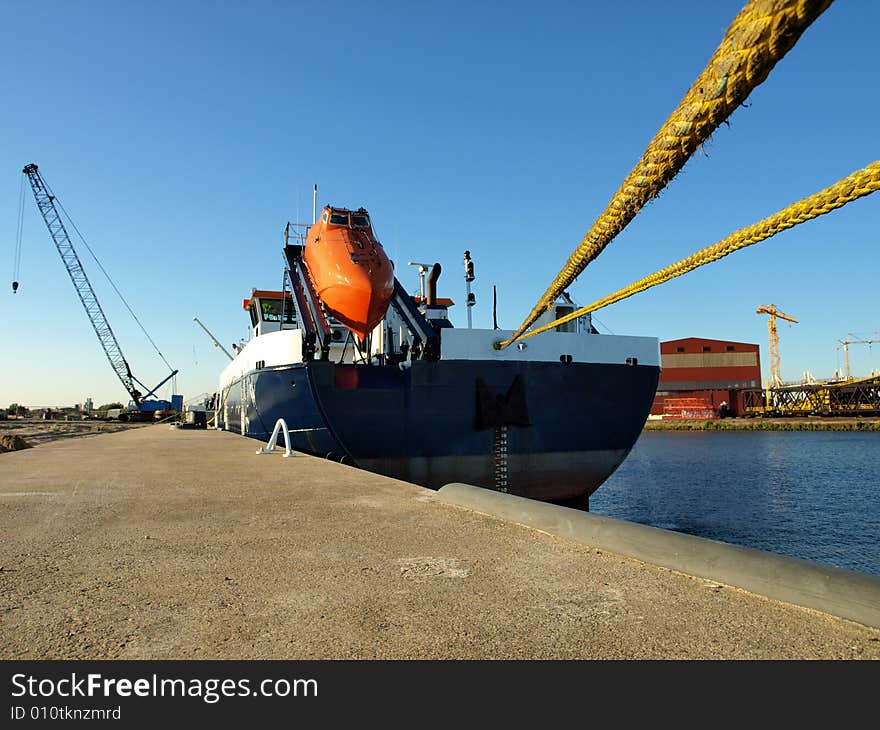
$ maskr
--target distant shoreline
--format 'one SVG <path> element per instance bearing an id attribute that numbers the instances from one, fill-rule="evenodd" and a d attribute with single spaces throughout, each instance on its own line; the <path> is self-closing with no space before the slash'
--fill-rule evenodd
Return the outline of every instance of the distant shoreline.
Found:
<path id="1" fill-rule="evenodd" d="M 880 418 L 830 418 L 736 418 L 714 419 L 678 419 L 650 420 L 645 423 L 644 430 L 649 431 L 739 431 L 746 430 L 779 431 L 867 431 L 880 432 Z"/>

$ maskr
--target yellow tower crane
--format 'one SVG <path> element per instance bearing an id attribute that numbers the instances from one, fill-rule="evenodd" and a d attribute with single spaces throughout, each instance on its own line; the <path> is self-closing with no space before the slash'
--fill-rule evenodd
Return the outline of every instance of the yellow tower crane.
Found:
<path id="1" fill-rule="evenodd" d="M 841 344 L 845 358 L 845 368 L 846 380 L 852 379 L 851 376 L 849 354 L 849 345 L 856 344 L 862 344 L 871 345 L 880 342 L 880 339 L 876 339 L 876 333 L 874 338 L 866 340 L 852 339 L 855 336 L 850 332 L 844 340 L 838 340 Z"/>
<path id="2" fill-rule="evenodd" d="M 761 305 L 757 308 L 756 313 L 769 315 L 768 325 L 769 335 L 770 371 L 770 386 L 779 388 L 782 384 L 780 369 L 779 340 L 776 324 L 776 317 L 794 323 L 798 323 L 797 319 L 778 310 L 774 304 L 768 305 Z"/>

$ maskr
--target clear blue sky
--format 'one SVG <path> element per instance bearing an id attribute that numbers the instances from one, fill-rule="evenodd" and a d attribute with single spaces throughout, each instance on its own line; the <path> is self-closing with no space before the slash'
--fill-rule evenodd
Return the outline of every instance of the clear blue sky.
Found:
<path id="1" fill-rule="evenodd" d="M 492 285 L 497 283 L 500 325 L 513 328 L 525 316 L 711 55 L 744 0 L 590 3 L 379 3 L 4 2 L 1 13 L 0 220 L 4 221 L 0 407 L 14 400 L 31 406 L 125 399 L 86 318 L 28 190 L 19 294 L 12 296 L 11 283 L 21 167 L 35 161 L 172 365 L 180 369 L 178 389 L 187 399 L 214 388 L 225 358 L 191 319 L 197 315 L 226 345 L 245 336 L 248 322 L 240 303 L 253 287 L 277 288 L 281 281 L 281 231 L 286 221 L 311 215 L 311 184 L 318 182 L 321 203 L 367 208 L 405 286 L 414 290 L 418 280 L 407 260 L 439 261 L 444 267 L 440 293 L 464 302 L 461 253 L 470 248 L 477 266 L 475 325 L 491 326 Z M 570 292 L 585 304 L 820 189 L 878 158 L 876 43 L 880 4 L 869 0 L 838 0 L 814 25 L 706 147 L 580 278 Z M 835 346 L 850 332 L 869 338 L 880 327 L 877 254 L 880 195 L 874 195 L 597 314 L 601 330 L 667 339 L 698 336 L 760 343 L 766 371 L 767 319 L 754 314 L 757 305 L 773 303 L 801 321 L 780 327 L 783 377 L 829 376 L 843 361 Z M 135 375 L 153 384 L 166 375 L 165 368 L 82 247 L 79 252 Z M 852 363 L 858 373 L 880 367 L 880 346 L 852 346 Z M 457 326 L 465 324 L 465 308 L 457 305 L 450 315 Z"/>

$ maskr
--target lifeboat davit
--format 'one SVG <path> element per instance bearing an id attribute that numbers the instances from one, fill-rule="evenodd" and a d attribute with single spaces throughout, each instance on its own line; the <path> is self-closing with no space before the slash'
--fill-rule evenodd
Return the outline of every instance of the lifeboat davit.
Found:
<path id="1" fill-rule="evenodd" d="M 351 330 L 362 342 L 385 315 L 394 292 L 394 275 L 391 263 L 380 244 L 374 236 L 369 216 L 363 207 L 355 211 L 327 206 L 322 211 L 318 220 L 308 231 L 303 257 L 316 292 L 331 315 Z"/>

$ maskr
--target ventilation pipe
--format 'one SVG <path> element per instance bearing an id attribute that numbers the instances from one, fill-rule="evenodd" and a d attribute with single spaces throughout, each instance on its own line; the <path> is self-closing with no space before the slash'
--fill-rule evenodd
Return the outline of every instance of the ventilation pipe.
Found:
<path id="1" fill-rule="evenodd" d="M 426 307 L 432 307 L 437 305 L 437 281 L 442 271 L 440 263 L 434 263 L 433 267 L 428 275 L 427 282 Z"/>

